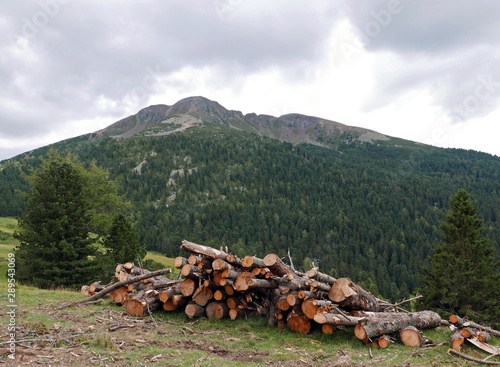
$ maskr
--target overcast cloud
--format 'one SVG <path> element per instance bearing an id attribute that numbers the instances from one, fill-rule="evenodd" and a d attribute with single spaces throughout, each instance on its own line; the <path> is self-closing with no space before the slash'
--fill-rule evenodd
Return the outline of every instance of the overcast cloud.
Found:
<path id="1" fill-rule="evenodd" d="M 464 0 L 426 1 L 396 0 L 335 1 L 321 0 L 304 1 L 294 0 L 156 0 L 128 1 L 24 0 L 4 2 L 0 6 L 0 83 L 0 159 L 67 138 L 98 130 L 151 104 L 157 103 L 172 104 L 187 96 L 202 95 L 230 109 L 273 115 L 295 112 L 324 117 L 350 125 L 366 127 L 390 135 L 440 146 L 474 149 L 500 155 L 500 145 L 497 141 L 500 112 L 499 14 L 500 3 L 494 0 L 468 1 Z"/>

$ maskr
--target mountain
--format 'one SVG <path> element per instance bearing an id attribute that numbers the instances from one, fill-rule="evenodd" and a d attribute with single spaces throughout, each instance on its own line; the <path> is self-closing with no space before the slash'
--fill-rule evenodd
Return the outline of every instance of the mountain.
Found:
<path id="1" fill-rule="evenodd" d="M 368 129 L 349 126 L 336 122 L 320 118 L 298 114 L 289 114 L 277 117 L 252 113 L 244 115 L 239 111 L 228 110 L 218 103 L 203 97 L 189 97 L 179 101 L 172 106 L 162 105 L 155 105 L 142 109 L 136 114 L 123 119 L 95 133 L 93 139 L 105 137 L 120 138 L 129 138 L 135 136 L 142 136 L 164 134 L 175 132 L 199 125 L 218 124 L 241 131 L 253 132 L 259 135 L 297 144 L 306 143 L 327 147 L 336 147 L 339 142 L 349 142 L 353 141 L 373 143 L 377 141 L 386 141 L 392 138 Z"/>
<path id="2" fill-rule="evenodd" d="M 157 105 L 148 107 L 99 131 L 55 144 L 58 151 L 74 153 L 85 164 L 95 160 L 119 184 L 122 194 L 131 204 L 129 215 L 137 227 L 142 242 L 151 250 L 157 250 L 171 257 L 180 255 L 179 244 L 185 239 L 215 247 L 226 246 L 235 254 L 263 256 L 272 252 L 287 258 L 289 250 L 296 269 L 309 269 L 312 263 L 323 271 L 337 277 L 347 276 L 373 293 L 392 300 L 410 296 L 420 285 L 420 271 L 439 240 L 439 222 L 448 208 L 449 197 L 464 187 L 477 203 L 486 228 L 485 234 L 497 248 L 500 261 L 500 158 L 480 152 L 432 147 L 315 117 L 293 114 L 277 117 L 229 111 L 218 103 L 202 97 L 190 97 L 171 106 Z M 48 148 L 45 147 L 0 163 L 0 216 L 17 216 L 23 213 L 26 203 L 15 193 L 30 190 L 22 175 L 37 167 Z"/>

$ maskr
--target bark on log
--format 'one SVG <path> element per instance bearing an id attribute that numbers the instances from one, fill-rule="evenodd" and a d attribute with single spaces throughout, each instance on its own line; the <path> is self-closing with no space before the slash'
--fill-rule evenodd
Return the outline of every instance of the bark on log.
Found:
<path id="1" fill-rule="evenodd" d="M 330 285 L 330 286 L 334 284 L 335 283 L 337 279 L 326 274 L 322 273 L 315 269 L 312 269 L 307 272 L 307 276 L 310 278 L 319 280 L 319 281 Z"/>
<path id="2" fill-rule="evenodd" d="M 414 326 L 420 329 L 437 327 L 440 325 L 441 319 L 437 313 L 430 311 L 420 311 L 422 312 L 408 313 L 394 313 L 394 316 L 390 317 L 379 317 L 364 318 L 360 324 L 355 326 L 354 331 L 357 338 L 362 340 L 369 339 L 382 335 L 394 333 L 408 326 Z"/>
<path id="3" fill-rule="evenodd" d="M 192 300 L 197 304 L 201 306 L 206 306 L 209 301 L 213 299 L 214 291 L 210 288 L 208 288 L 204 286 L 199 286 L 196 290 L 192 297 Z"/>
<path id="4" fill-rule="evenodd" d="M 212 268 L 215 270 L 221 271 L 228 270 L 232 270 L 233 268 L 233 266 L 228 263 L 224 260 L 220 259 L 215 259 L 212 264 Z"/>
<path id="5" fill-rule="evenodd" d="M 493 336 L 500 337 L 500 331 L 478 324 L 473 321 L 471 321 L 465 320 L 456 315 L 451 315 L 449 319 L 451 323 L 452 323 L 459 328 L 466 327 L 472 327 L 487 332 Z"/>
<path id="6" fill-rule="evenodd" d="M 277 276 L 282 277 L 288 273 L 289 269 L 287 265 L 280 259 L 278 255 L 274 254 L 267 254 L 263 260 L 265 265 L 270 270 L 273 275 Z"/>
<path id="7" fill-rule="evenodd" d="M 158 297 L 159 293 L 153 289 L 148 291 L 144 291 L 139 293 L 128 301 L 126 304 L 126 311 L 129 315 L 134 316 L 146 316 L 151 311 L 157 309 L 160 305 L 160 301 Z"/>
<path id="8" fill-rule="evenodd" d="M 361 318 L 354 317 L 341 314 L 323 313 L 319 312 L 313 317 L 314 321 L 320 324 L 327 324 L 335 326 L 342 326 L 349 327 L 356 326 L 363 319 Z"/>
<path id="9" fill-rule="evenodd" d="M 376 341 L 379 348 L 385 349 L 390 345 L 391 341 L 390 337 L 386 335 L 383 335 Z"/>
<path id="10" fill-rule="evenodd" d="M 228 317 L 229 313 L 229 309 L 225 302 L 220 302 L 216 301 L 209 303 L 206 307 L 206 313 L 208 318 L 211 319 L 215 318 L 216 319 L 222 319 Z"/>
<path id="11" fill-rule="evenodd" d="M 189 317 L 191 318 L 196 317 L 200 317 L 204 315 L 205 313 L 205 308 L 196 304 L 197 303 L 189 303 L 185 308 L 185 314 Z"/>
<path id="12" fill-rule="evenodd" d="M 176 269 L 180 269 L 186 264 L 188 264 L 188 259 L 187 259 L 183 257 L 179 256 L 174 259 L 174 267 L 178 268 Z"/>
<path id="13" fill-rule="evenodd" d="M 383 308 L 376 297 L 363 289 L 358 285 L 354 283 L 348 278 L 340 278 L 332 286 L 329 293 L 329 297 L 333 302 L 338 303 L 340 307 L 349 310 L 361 310 L 379 312 L 383 311 Z"/>
<path id="14" fill-rule="evenodd" d="M 266 267 L 266 266 L 263 260 L 254 256 L 246 256 L 242 259 L 242 263 L 241 266 L 245 268 L 261 268 Z"/>
<path id="15" fill-rule="evenodd" d="M 201 272 L 196 266 L 189 264 L 185 264 L 181 269 L 181 273 L 184 277 L 193 279 L 197 279 L 201 277 Z"/>
<path id="16" fill-rule="evenodd" d="M 402 343 L 406 346 L 414 348 L 420 347 L 421 346 L 423 342 L 423 338 L 421 333 L 416 327 L 412 326 L 410 326 L 403 328 L 400 332 L 400 339 Z"/>
<path id="17" fill-rule="evenodd" d="M 182 250 L 192 253 L 206 256 L 214 260 L 217 259 L 221 259 L 226 261 L 233 265 L 240 266 L 242 261 L 235 257 L 227 254 L 226 252 L 212 248 L 207 246 L 201 245 L 185 240 L 184 239 L 180 248 Z"/>
<path id="18" fill-rule="evenodd" d="M 464 338 L 460 333 L 460 329 L 457 329 L 450 337 L 450 338 L 452 342 L 452 347 L 454 351 L 460 352 L 461 348 L 464 343 Z"/>
<path id="19" fill-rule="evenodd" d="M 130 278 L 126 280 L 119 282 L 113 284 L 92 296 L 84 299 L 66 304 L 60 307 L 59 309 L 74 305 L 88 303 L 99 299 L 103 297 L 114 290 L 123 286 L 155 276 L 166 274 L 171 272 L 170 268 L 166 269 L 162 269 L 148 274 L 144 274 L 140 276 Z"/>
<path id="20" fill-rule="evenodd" d="M 173 295 L 182 293 L 181 290 L 183 282 L 176 282 L 176 283 L 169 287 L 161 290 L 159 296 L 160 301 L 165 302 L 167 302 Z"/>
<path id="21" fill-rule="evenodd" d="M 171 297 L 167 302 L 163 303 L 163 309 L 166 311 L 172 311 L 177 309 L 187 304 L 188 302 L 188 298 L 183 296 L 182 294 L 176 294 Z"/>

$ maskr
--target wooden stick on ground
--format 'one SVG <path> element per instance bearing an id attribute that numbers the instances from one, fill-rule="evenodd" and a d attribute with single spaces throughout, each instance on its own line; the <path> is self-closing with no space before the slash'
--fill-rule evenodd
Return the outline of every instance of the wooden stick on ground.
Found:
<path id="1" fill-rule="evenodd" d="M 489 365 L 493 365 L 500 366 L 500 362 L 496 362 L 492 361 L 478 359 L 464 354 L 450 348 L 449 350 L 448 348 L 448 353 L 450 353 L 460 357 L 477 363 Z"/>
<path id="2" fill-rule="evenodd" d="M 116 289 L 126 285 L 144 280 L 153 277 L 169 273 L 172 272 L 170 268 L 166 269 L 163 269 L 146 274 L 134 277 L 131 277 L 127 279 L 113 284 L 105 288 L 99 292 L 92 296 L 78 301 L 71 302 L 67 304 L 61 306 L 57 309 L 62 309 L 71 306 L 85 304 L 99 299 Z"/>

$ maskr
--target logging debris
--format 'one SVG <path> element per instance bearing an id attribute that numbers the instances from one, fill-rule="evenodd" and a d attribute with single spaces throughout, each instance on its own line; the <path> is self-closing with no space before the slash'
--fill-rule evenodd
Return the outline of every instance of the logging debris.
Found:
<path id="1" fill-rule="evenodd" d="M 269 326 L 287 327 L 294 332 L 305 334 L 316 328 L 327 334 L 334 334 L 338 328 L 353 328 L 355 336 L 365 344 L 386 348 L 397 339 L 405 345 L 413 348 L 423 346 L 425 339 L 422 335 L 422 329 L 447 325 L 448 321 L 442 320 L 438 314 L 432 311 L 408 312 L 395 305 L 379 299 L 347 278 L 337 279 L 322 273 L 316 267 L 304 273 L 296 271 L 293 266 L 285 264 L 279 256 L 271 253 L 261 259 L 255 256 L 246 256 L 242 259 L 227 252 L 184 240 L 180 248 L 189 253 L 188 257 L 176 257 L 173 265 L 181 271 L 182 279 L 172 280 L 165 277 L 172 269 L 165 269 L 153 272 L 137 267 L 133 263 L 118 264 L 115 269 L 116 282 L 103 286 L 98 282 L 82 286 L 81 292 L 90 297 L 64 306 L 83 304 L 97 300 L 109 294 L 113 301 L 124 306 L 127 313 L 134 316 L 146 316 L 156 309 L 167 311 L 182 309 L 190 319 L 204 316 L 217 319 L 228 318 L 235 320 L 257 314 L 267 317 Z M 474 340 L 486 344 L 491 336 L 499 336 L 500 332 L 454 316 L 449 322 L 460 325 L 460 330 L 452 335 L 452 349 L 459 352 L 464 340 Z"/>

